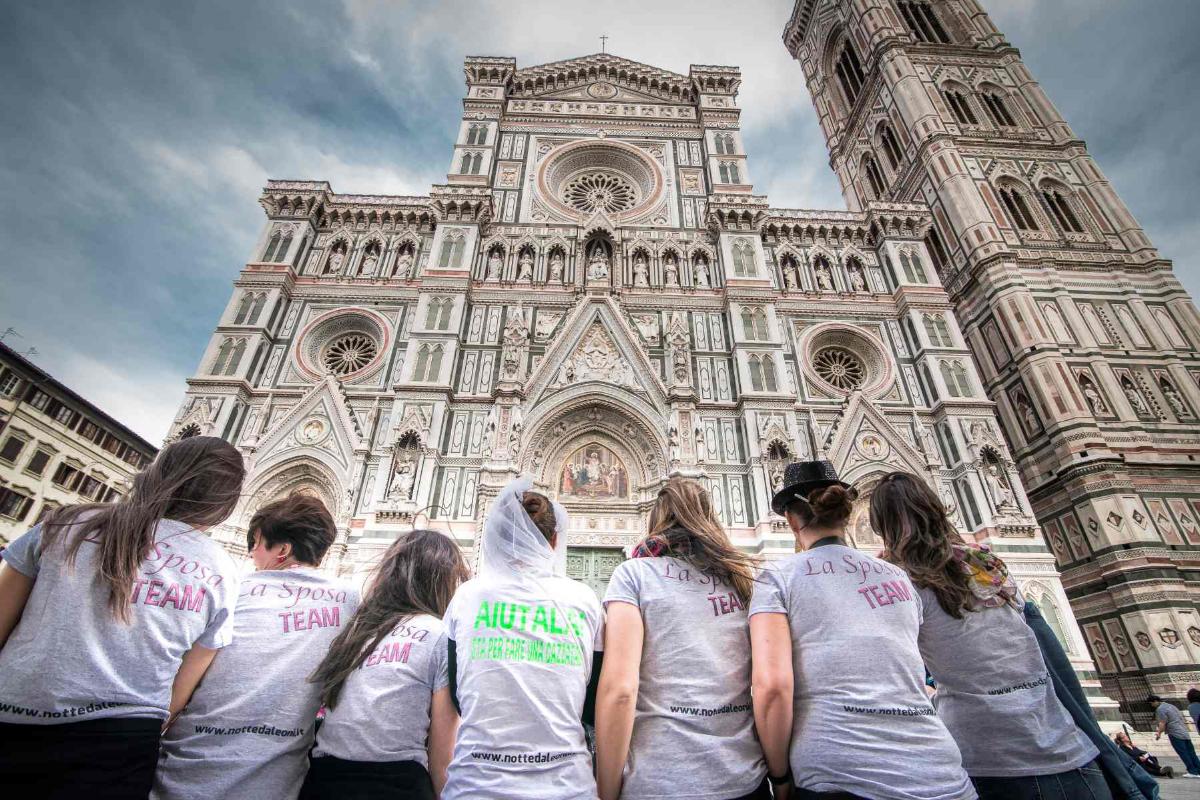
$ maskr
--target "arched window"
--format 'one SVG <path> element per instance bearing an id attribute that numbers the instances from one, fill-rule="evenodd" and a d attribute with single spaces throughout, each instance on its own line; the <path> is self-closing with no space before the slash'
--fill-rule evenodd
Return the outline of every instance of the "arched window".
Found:
<path id="1" fill-rule="evenodd" d="M 863 68 L 851 42 L 847 38 L 836 60 L 835 72 L 846 100 L 847 113 L 853 108 L 865 82 Z"/>
<path id="2" fill-rule="evenodd" d="M 719 174 L 722 183 L 731 184 L 735 184 L 740 182 L 740 177 L 737 164 L 733 162 L 724 161 L 719 163 Z"/>
<path id="3" fill-rule="evenodd" d="M 217 356 L 210 371 L 211 375 L 219 375 L 223 374 L 228 364 L 229 355 L 235 345 L 233 339 L 226 338 L 218 348 Z"/>
<path id="4" fill-rule="evenodd" d="M 942 360 L 939 367 L 944 382 L 951 397 L 969 397 L 972 392 L 969 377 L 965 366 L 959 361 Z"/>
<path id="5" fill-rule="evenodd" d="M 769 339 L 767 316 L 765 310 L 761 308 L 742 307 L 741 317 L 746 338 L 750 340 L 765 341 Z"/>
<path id="6" fill-rule="evenodd" d="M 453 309 L 453 302 L 452 298 L 443 298 L 435 327 L 439 330 L 448 330 L 450 325 L 451 316 Z"/>
<path id="7" fill-rule="evenodd" d="M 419 349 L 413 376 L 413 381 L 436 381 L 439 377 L 443 348 L 442 344 L 422 344 Z"/>
<path id="8" fill-rule="evenodd" d="M 778 391 L 778 386 L 774 360 L 771 355 L 764 355 L 762 358 L 762 373 L 765 391 L 774 392 Z"/>
<path id="9" fill-rule="evenodd" d="M 754 315 L 750 308 L 743 306 L 741 313 L 742 324 L 745 337 L 748 339 L 755 339 L 755 334 Z"/>
<path id="10" fill-rule="evenodd" d="M 282 237 L 280 232 L 276 231 L 270 238 L 267 248 L 262 258 L 263 262 L 273 262 L 275 257 L 276 251 L 279 247 Z"/>
<path id="11" fill-rule="evenodd" d="M 245 352 L 247 344 L 246 340 L 242 339 L 236 342 L 231 349 L 229 353 L 229 360 L 223 375 L 230 376 L 235 374 Z"/>
<path id="12" fill-rule="evenodd" d="M 937 433 L 938 443 L 942 452 L 942 456 L 946 463 L 946 466 L 951 466 L 955 464 L 960 460 L 961 456 L 950 425 L 945 421 L 941 421 L 936 424 L 935 429 Z"/>
<path id="13" fill-rule="evenodd" d="M 953 85 L 948 85 L 942 89 L 943 96 L 955 119 L 961 124 L 979 125 L 978 120 L 971 105 L 968 94 L 965 90 Z"/>
<path id="14" fill-rule="evenodd" d="M 930 4 L 926 2 L 919 2 L 915 0 L 898 0 L 897 4 L 901 14 L 915 39 L 919 42 L 933 44 L 950 44 L 950 39 Z"/>
<path id="15" fill-rule="evenodd" d="M 879 141 L 888 159 L 889 165 L 893 171 L 898 169 L 903 159 L 903 155 L 890 125 L 885 123 L 880 126 L 879 133 Z"/>
<path id="16" fill-rule="evenodd" d="M 245 323 L 253 325 L 257 322 L 265 304 L 267 297 L 266 293 L 259 293 L 253 303 L 249 311 L 248 317 Z"/>
<path id="17" fill-rule="evenodd" d="M 435 330 L 437 327 L 442 299 L 437 297 L 433 297 L 428 301 L 427 312 L 424 326 L 426 330 Z"/>
<path id="18" fill-rule="evenodd" d="M 944 347 L 952 347 L 953 343 L 948 324 L 944 317 L 936 314 L 932 315 L 927 314 L 923 316 L 923 322 L 928 338 L 933 346 Z"/>
<path id="19" fill-rule="evenodd" d="M 277 263 L 288 263 L 287 256 L 290 250 L 293 239 L 292 233 L 288 232 L 283 238 L 277 251 L 274 258 Z"/>
<path id="20" fill-rule="evenodd" d="M 750 276 L 756 273 L 754 265 L 753 246 L 743 239 L 739 239 L 732 244 L 732 252 L 734 272 L 735 276 Z"/>
<path id="21" fill-rule="evenodd" d="M 254 293 L 245 293 L 240 303 L 235 318 L 234 323 L 239 325 L 245 323 L 250 309 L 254 300 Z"/>
<path id="22" fill-rule="evenodd" d="M 938 275 L 944 275 L 950 264 L 949 255 L 936 228 L 931 225 L 924 239 L 927 250 L 931 256 L 935 270 Z"/>
<path id="23" fill-rule="evenodd" d="M 472 175 L 476 175 L 480 174 L 483 157 L 481 153 L 476 152 L 474 153 L 468 152 L 463 155 L 461 170 L 461 174 Z"/>
<path id="24" fill-rule="evenodd" d="M 973 393 L 968 371 L 965 365 L 960 361 L 955 361 L 952 370 L 957 385 L 962 397 L 970 397 Z"/>
<path id="25" fill-rule="evenodd" d="M 469 145 L 482 145 L 486 144 L 488 130 L 486 125 L 471 125 L 469 129 L 467 143 Z"/>
<path id="26" fill-rule="evenodd" d="M 1015 186 L 1009 185 L 998 188 L 998 193 L 1009 215 L 1017 229 L 1025 231 L 1038 231 L 1040 228 L 1031 210 L 1023 191 Z"/>
<path id="27" fill-rule="evenodd" d="M 927 364 L 922 363 L 918 371 L 918 377 L 924 397 L 925 404 L 931 406 L 938 400 L 938 393 Z"/>
<path id="28" fill-rule="evenodd" d="M 716 154 L 722 155 L 727 153 L 725 146 L 725 140 L 723 135 L 719 133 L 714 135 L 714 145 Z"/>
<path id="29" fill-rule="evenodd" d="M 1017 123 L 1008 109 L 1001 90 L 990 87 L 983 87 L 980 93 L 980 99 L 991 120 L 996 127 L 1017 127 Z"/>
<path id="30" fill-rule="evenodd" d="M 439 260 L 439 268 L 453 268 L 458 266 L 460 261 L 464 244 L 463 234 L 458 231 L 452 231 L 443 238 Z"/>
<path id="31" fill-rule="evenodd" d="M 899 258 L 906 281 L 910 283 L 927 283 L 927 277 L 922 264 L 916 253 L 906 250 L 901 250 L 899 254 Z"/>
<path id="32" fill-rule="evenodd" d="M 866 174 L 871 190 L 872 199 L 883 199 L 886 186 L 881 173 L 873 157 L 867 154 L 862 161 L 862 167 Z"/>
<path id="33" fill-rule="evenodd" d="M 748 358 L 748 363 L 751 381 L 751 389 L 754 391 L 764 391 L 763 365 L 759 356 L 753 354 Z"/>
<path id="34" fill-rule="evenodd" d="M 1076 214 L 1066 193 L 1053 185 L 1043 185 L 1041 192 L 1045 204 L 1061 230 L 1070 233 L 1084 233 L 1085 230 Z"/>

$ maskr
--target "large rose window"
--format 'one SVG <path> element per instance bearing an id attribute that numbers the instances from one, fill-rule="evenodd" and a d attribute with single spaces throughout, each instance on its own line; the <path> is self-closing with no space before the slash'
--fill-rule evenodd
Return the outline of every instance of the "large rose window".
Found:
<path id="1" fill-rule="evenodd" d="M 862 385 L 866 372 L 861 359 L 849 350 L 839 347 L 827 347 L 815 353 L 813 360 L 813 368 L 819 376 L 832 386 L 843 391 L 850 391 Z"/>
<path id="2" fill-rule="evenodd" d="M 625 143 L 610 141 L 581 140 L 552 149 L 540 163 L 537 174 L 538 197 L 562 215 L 577 219 L 600 211 L 622 220 L 632 220 L 651 211 L 662 202 L 666 182 L 661 166 L 650 152 Z"/>
<path id="3" fill-rule="evenodd" d="M 577 175 L 569 180 L 564 187 L 562 199 L 569 205 L 581 211 L 587 212 L 604 211 L 608 213 L 621 212 L 633 207 L 636 203 L 637 191 L 629 180 L 617 174 L 603 171 L 589 171 Z"/>
<path id="4" fill-rule="evenodd" d="M 324 349 L 322 360 L 326 368 L 331 372 L 340 376 L 356 372 L 364 368 L 373 361 L 378 351 L 377 343 L 368 334 L 352 333 L 340 337 L 329 343 Z"/>

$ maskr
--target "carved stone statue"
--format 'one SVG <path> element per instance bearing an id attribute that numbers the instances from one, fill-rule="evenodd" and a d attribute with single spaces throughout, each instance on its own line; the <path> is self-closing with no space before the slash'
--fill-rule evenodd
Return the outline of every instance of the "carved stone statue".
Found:
<path id="1" fill-rule="evenodd" d="M 702 258 L 695 263 L 694 272 L 696 287 L 705 289 L 711 288 L 711 280 L 708 267 L 705 261 Z"/>
<path id="2" fill-rule="evenodd" d="M 657 344 L 659 339 L 659 332 L 658 319 L 656 315 L 648 314 L 634 315 L 633 320 L 639 332 L 648 344 Z"/>
<path id="3" fill-rule="evenodd" d="M 364 258 L 361 270 L 361 274 L 364 276 L 374 276 L 378 262 L 378 257 L 373 251 L 369 251 Z"/>
<path id="4" fill-rule="evenodd" d="M 852 266 L 849 271 L 849 278 L 854 292 L 867 292 L 867 287 L 862 268 L 857 266 Z"/>
<path id="5" fill-rule="evenodd" d="M 822 261 L 818 261 L 815 270 L 816 279 L 819 288 L 824 291 L 829 291 L 833 290 L 832 275 L 829 267 Z"/>
<path id="6" fill-rule="evenodd" d="M 485 281 L 498 280 L 502 272 L 503 266 L 503 261 L 498 252 L 493 251 L 486 262 L 484 278 Z"/>
<path id="7" fill-rule="evenodd" d="M 518 274 L 516 280 L 519 282 L 532 281 L 532 276 L 534 263 L 532 258 L 526 250 L 521 255 L 518 262 Z"/>
<path id="8" fill-rule="evenodd" d="M 769 489 L 773 492 L 777 491 L 782 488 L 785 475 L 785 464 L 781 461 L 773 461 L 768 463 L 768 479 L 770 484 Z"/>
<path id="9" fill-rule="evenodd" d="M 664 262 L 664 285 L 671 287 L 679 287 L 678 272 L 678 267 L 673 257 L 668 257 Z"/>
<path id="10" fill-rule="evenodd" d="M 393 502 L 403 502 L 411 499 L 411 495 L 415 480 L 415 468 L 412 461 L 405 459 L 398 461 L 388 491 L 388 499 Z"/>
<path id="11" fill-rule="evenodd" d="M 490 409 L 485 421 L 482 446 L 486 454 L 490 454 L 496 443 L 495 439 L 498 422 L 498 409 L 494 404 Z"/>
<path id="12" fill-rule="evenodd" d="M 329 259 L 327 272 L 334 274 L 340 274 L 344 259 L 344 254 L 339 250 L 334 250 L 331 254 Z"/>
<path id="13" fill-rule="evenodd" d="M 563 256 L 560 252 L 555 251 L 550 259 L 549 266 L 549 280 L 552 282 L 561 282 L 565 268 Z"/>
<path id="14" fill-rule="evenodd" d="M 633 269 L 633 283 L 635 287 L 648 287 L 648 268 L 647 263 L 644 257 L 639 254 L 634 258 Z"/>
<path id="15" fill-rule="evenodd" d="M 1040 428 L 1040 426 L 1033 408 L 1025 398 L 1018 396 L 1016 400 L 1017 409 L 1021 419 L 1024 428 L 1027 434 L 1035 434 Z"/>
<path id="16" fill-rule="evenodd" d="M 696 424 L 694 431 L 694 435 L 696 458 L 697 463 L 704 463 L 707 458 L 707 449 L 705 436 L 705 432 L 702 425 Z"/>
<path id="17" fill-rule="evenodd" d="M 1166 381 L 1161 381 L 1160 388 L 1164 397 L 1174 413 L 1178 417 L 1190 417 L 1191 415 L 1174 385 Z"/>
<path id="18" fill-rule="evenodd" d="M 1148 408 L 1144 400 L 1134 387 L 1129 383 L 1123 381 L 1122 386 L 1123 392 L 1135 412 L 1141 416 L 1148 416 L 1149 412 Z"/>
<path id="19" fill-rule="evenodd" d="M 799 289 L 795 272 L 795 270 L 790 267 L 785 267 L 783 270 L 783 275 L 786 288 L 793 291 Z"/>
<path id="20" fill-rule="evenodd" d="M 395 276 L 401 278 L 409 278 L 412 272 L 414 260 L 411 254 L 406 251 L 402 253 L 397 260 L 394 271 Z"/>
<path id="21" fill-rule="evenodd" d="M 518 307 L 511 311 L 503 335 L 502 374 L 505 380 L 516 380 L 521 378 L 523 362 L 523 357 L 529 337 L 529 330 L 525 320 L 523 311 Z"/>
<path id="22" fill-rule="evenodd" d="M 508 443 L 508 451 L 510 460 L 515 460 L 517 453 L 519 452 L 523 430 L 523 415 L 520 406 L 513 406 Z"/>
<path id="23" fill-rule="evenodd" d="M 597 243 L 594 247 L 590 256 L 587 269 L 587 278 L 590 280 L 602 280 L 608 278 L 610 266 L 610 260 L 603 246 Z"/>
<path id="24" fill-rule="evenodd" d="M 986 464 L 984 477 L 987 490 L 997 509 L 1012 508 L 1015 504 L 1014 495 L 1006 480 L 1000 471 L 999 465 L 995 463 Z"/>
<path id="25" fill-rule="evenodd" d="M 681 456 L 681 448 L 679 432 L 676 426 L 672 425 L 668 431 L 669 457 L 672 462 L 676 462 L 680 460 Z"/>
<path id="26" fill-rule="evenodd" d="M 1106 404 L 1096 388 L 1090 381 L 1080 381 L 1081 389 L 1092 413 L 1099 415 L 1108 415 L 1110 412 Z"/>

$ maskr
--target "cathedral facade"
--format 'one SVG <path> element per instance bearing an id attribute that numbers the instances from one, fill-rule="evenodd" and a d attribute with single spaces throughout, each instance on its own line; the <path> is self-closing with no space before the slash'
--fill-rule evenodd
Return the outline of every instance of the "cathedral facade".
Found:
<path id="1" fill-rule="evenodd" d="M 570 509 L 569 572 L 599 589 L 642 533 L 658 488 L 672 474 L 702 481 L 737 545 L 771 559 L 794 551 L 793 536 L 767 503 L 789 460 L 828 457 L 863 494 L 851 526 L 855 546 L 878 551 L 864 503 L 881 474 L 902 468 L 934 485 L 964 532 L 1000 552 L 1060 637 L 1105 714 L 1120 677 L 1169 695 L 1200 663 L 1200 629 L 1184 572 L 1200 501 L 1183 453 L 1195 449 L 1198 365 L 1185 342 L 1200 340 L 1196 310 L 1075 139 L 975 2 L 800 1 L 783 37 L 809 82 L 851 210 L 776 209 L 755 188 L 739 127 L 738 69 L 694 64 L 686 76 L 604 53 L 521 69 L 511 58 L 466 58 L 463 115 L 449 156 L 447 180 L 423 196 L 340 195 L 322 181 L 269 181 L 260 198 L 267 219 L 172 427 L 171 436 L 219 435 L 239 445 L 250 467 L 243 507 L 214 534 L 234 552 L 244 552 L 245 525 L 258 506 L 292 490 L 313 491 L 334 511 L 341 532 L 328 566 L 347 574 L 364 573 L 395 538 L 420 525 L 445 530 L 474 553 L 489 502 L 514 475 L 524 474 Z M 997 105 L 962 94 L 975 125 L 956 122 L 957 105 L 934 88 L 944 82 L 1004 90 Z M 1041 227 L 1025 231 L 1007 209 L 1011 201 Z"/>

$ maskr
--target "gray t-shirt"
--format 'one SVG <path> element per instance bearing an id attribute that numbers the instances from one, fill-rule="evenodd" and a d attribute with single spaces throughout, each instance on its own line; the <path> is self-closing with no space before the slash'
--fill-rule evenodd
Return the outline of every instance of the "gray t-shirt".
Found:
<path id="1" fill-rule="evenodd" d="M 750 687 L 752 677 L 747 609 L 731 586 L 700 572 L 686 562 L 670 557 L 632 559 L 621 564 L 612 575 L 605 598 L 605 606 L 617 600 L 639 607 L 645 625 L 636 712 L 621 796 L 626 799 L 690 797 L 699 800 L 724 800 L 749 794 L 760 784 L 767 769 L 754 727 Z"/>
<path id="2" fill-rule="evenodd" d="M 581 718 L 594 652 L 602 649 L 603 617 L 599 600 L 588 586 L 564 577 L 543 577 L 519 583 L 487 576 L 472 579 L 459 586 L 445 616 L 447 636 L 456 642 L 458 695 L 462 714 L 455 748 L 441 800 L 521 798 L 525 800 L 594 800 L 596 788 Z"/>
<path id="3" fill-rule="evenodd" d="M 313 567 L 285 570 L 256 572 L 243 579 L 236 612 L 234 642 L 216 657 L 188 705 L 164 736 L 152 799 L 189 798 L 208 800 L 215 797 L 288 798 L 297 796 L 305 774 L 319 703 L 319 687 L 307 680 L 324 657 L 332 640 L 357 609 L 358 591 Z"/>
<path id="4" fill-rule="evenodd" d="M 1177 707 L 1168 702 L 1161 702 L 1155 710 L 1156 721 L 1160 723 L 1166 721 L 1166 732 L 1169 737 L 1176 738 L 1189 738 L 1188 728 L 1181 713 Z"/>
<path id="5" fill-rule="evenodd" d="M 794 722 L 790 758 L 796 785 L 817 792 L 843 791 L 880 800 L 959 800 L 976 797 L 955 743 L 934 710 L 924 690 L 925 674 L 917 642 L 923 602 L 902 569 L 840 544 L 819 547 L 770 564 L 761 574 L 748 613 L 786 613 L 793 643 L 794 693 Z"/>
<path id="6" fill-rule="evenodd" d="M 97 546 L 87 541 L 79 548 L 73 567 L 66 564 L 66 548 L 75 535 L 66 530 L 52 548 L 42 551 L 40 525 L 13 541 L 3 554 L 6 564 L 35 581 L 19 623 L 0 652 L 0 722 L 47 725 L 105 718 L 168 716 L 171 688 L 183 655 L 194 645 L 220 649 L 231 641 L 239 575 L 234 562 L 216 542 L 182 522 L 163 520 L 156 526 L 154 544 L 132 585 L 129 624 L 116 620 L 108 609 L 109 587 L 97 574 Z"/>
<path id="7" fill-rule="evenodd" d="M 1076 725 L 1058 699 L 1034 635 L 1020 611 L 1008 605 L 963 613 L 962 619 L 955 619 L 942 609 L 933 590 L 919 589 L 923 612 L 919 641 L 921 654 L 938 687 L 934 702 L 938 713 L 954 737 L 962 753 L 964 766 L 969 775 L 983 777 L 1014 777 L 1052 774 L 1073 770 L 1097 758 L 1098 750 Z"/>
<path id="8" fill-rule="evenodd" d="M 331 756 L 346 760 L 375 762 L 394 761 L 416 761 L 428 768 L 427 742 L 433 693 L 448 685 L 447 642 L 442 621 L 431 615 L 418 615 L 400 624 L 384 637 L 359 668 L 346 679 L 334 708 L 327 711 L 325 720 L 318 734 L 314 756 Z"/>

